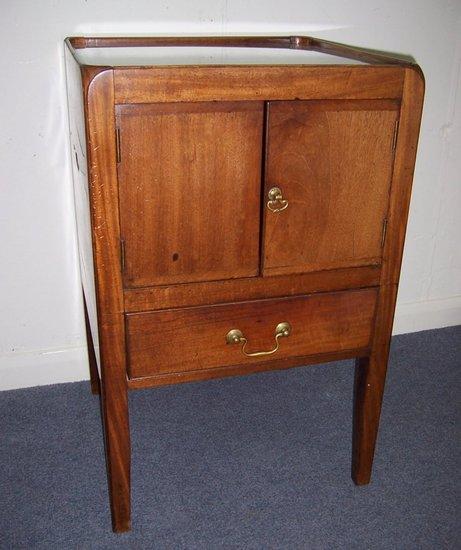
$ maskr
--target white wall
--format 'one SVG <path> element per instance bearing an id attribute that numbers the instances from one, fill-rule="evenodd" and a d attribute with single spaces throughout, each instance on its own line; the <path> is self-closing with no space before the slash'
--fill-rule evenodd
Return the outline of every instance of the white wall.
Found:
<path id="1" fill-rule="evenodd" d="M 425 108 L 395 328 L 398 333 L 461 323 L 460 175 L 461 171 L 461 2 L 457 0 L 352 0 L 285 1 L 199 0 L 155 1 L 147 0 L 0 0 L 0 76 L 0 186 L 0 389 L 68 381 L 88 378 L 78 274 L 67 136 L 67 122 L 62 41 L 65 36 L 96 33 L 147 34 L 308 34 L 350 44 L 413 55 L 424 69 L 427 84 Z"/>

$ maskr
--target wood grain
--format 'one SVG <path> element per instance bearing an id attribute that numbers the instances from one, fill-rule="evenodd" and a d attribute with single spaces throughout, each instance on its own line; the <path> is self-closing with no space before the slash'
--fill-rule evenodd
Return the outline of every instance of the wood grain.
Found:
<path id="1" fill-rule="evenodd" d="M 401 263 L 417 146 L 424 93 L 424 79 L 420 70 L 407 69 L 406 73 L 395 159 L 395 166 L 392 184 L 389 214 L 389 223 L 385 245 L 381 283 L 377 307 L 376 325 L 373 337 L 371 354 L 357 360 L 354 397 L 354 417 L 352 467 L 352 479 L 360 485 L 370 482 L 373 459 L 377 436 L 386 375 Z"/>
<path id="2" fill-rule="evenodd" d="M 66 39 L 74 49 L 94 48 L 137 47 L 200 46 L 206 47 L 213 46 L 240 47 L 266 47 L 270 48 L 277 47 L 292 48 L 294 44 L 293 37 L 255 37 L 251 36 L 243 37 L 148 37 L 70 37 Z"/>
<path id="3" fill-rule="evenodd" d="M 139 388 L 248 373 L 357 356 L 354 396 L 352 476 L 357 484 L 369 483 L 384 387 L 425 85 L 419 67 L 391 56 L 309 37 L 285 37 L 115 37 L 66 39 L 70 87 L 83 86 L 84 101 L 70 93 L 71 142 L 79 224 L 81 261 L 93 340 L 99 333 L 101 397 L 113 525 L 116 532 L 130 529 L 130 451 L 127 388 Z M 150 67 L 115 68 L 83 65 L 81 82 L 75 48 L 161 45 L 271 47 L 318 51 L 377 65 L 228 66 Z M 224 338 L 231 328 L 240 328 L 248 339 L 249 351 L 270 349 L 274 344 L 274 328 L 280 321 L 290 321 L 293 331 L 274 356 L 246 358 L 238 345 L 227 345 Z M 268 189 L 280 185 L 290 208 L 274 219 L 264 209 Z M 393 133 L 395 119 L 400 118 L 394 158 Z M 387 218 L 387 234 L 382 246 L 381 232 L 383 217 Z M 263 120 L 264 102 L 269 102 L 269 118 Z M 87 151 L 82 133 L 86 122 Z M 263 277 L 259 258 L 265 258 Z M 262 152 L 267 153 L 267 164 L 263 166 Z M 118 125 L 120 149 L 115 145 Z M 263 125 L 269 139 L 264 146 Z M 92 381 L 97 386 L 93 360 Z M 91 251 L 95 259 L 92 276 Z M 121 243 L 125 243 L 124 265 Z"/>
<path id="4" fill-rule="evenodd" d="M 263 275 L 281 274 L 366 265 L 381 264 L 383 224 L 387 213 L 393 158 L 393 137 L 399 106 L 397 102 L 385 101 L 293 101 L 289 102 L 270 102 L 268 112 L 268 135 L 265 190 L 267 195 L 271 188 L 279 186 L 285 199 L 289 201 L 287 209 L 274 213 L 265 207 L 264 252 Z"/>
<path id="5" fill-rule="evenodd" d="M 178 372 L 161 374 L 147 377 L 129 379 L 127 382 L 130 389 L 139 389 L 150 388 L 174 384 L 202 381 L 226 377 L 248 375 L 268 371 L 285 369 L 335 361 L 351 359 L 361 356 L 366 356 L 370 353 L 370 349 L 368 348 L 356 348 L 339 352 L 335 352 L 315 355 L 292 357 L 268 360 L 262 363 L 254 363 L 243 365 L 234 365 L 202 370 Z"/>
<path id="6" fill-rule="evenodd" d="M 91 216 L 96 282 L 101 362 L 101 398 L 106 448 L 107 465 L 113 527 L 116 532 L 130 530 L 130 445 L 124 340 L 123 303 L 119 239 L 118 190 L 116 168 L 115 128 L 113 82 L 113 71 L 105 70 L 95 75 L 85 91 L 87 106 L 87 121 Z"/>
<path id="7" fill-rule="evenodd" d="M 229 303 L 239 301 L 304 294 L 378 286 L 380 278 L 380 267 L 376 266 L 359 267 L 281 276 L 247 278 L 199 283 L 168 285 L 138 289 L 128 289 L 124 291 L 125 312 L 138 312 L 190 306 L 205 305 L 212 303 Z"/>
<path id="8" fill-rule="evenodd" d="M 121 159 L 118 170 L 119 177 L 121 230 L 125 246 L 124 284 L 129 288 L 172 283 L 214 280 L 254 276 L 259 273 L 259 233 L 262 129 L 263 121 L 263 102 L 227 103 L 163 104 L 118 109 L 121 145 Z"/>
<path id="9" fill-rule="evenodd" d="M 382 65 L 385 64 L 394 64 L 404 66 L 410 66 L 414 64 L 413 58 L 409 56 L 391 54 L 387 52 L 382 52 L 343 44 L 309 36 L 306 44 L 304 37 L 300 37 L 300 48 L 340 57 L 348 58 L 366 63 Z"/>
<path id="10" fill-rule="evenodd" d="M 396 144 L 395 163 L 391 188 L 387 233 L 384 250 L 383 268 L 381 284 L 397 284 L 399 280 L 410 201 L 423 104 L 425 83 L 422 73 L 418 68 L 410 68 L 405 71 L 405 82 Z"/>
<path id="11" fill-rule="evenodd" d="M 380 52 L 356 47 L 307 36 L 230 36 L 196 37 L 69 37 L 65 39 L 69 49 L 128 47 L 166 47 L 170 46 L 233 47 L 277 48 L 314 51 L 373 64 L 394 64 L 407 66 L 412 64 L 412 59 L 407 56 L 398 56 L 385 52 Z"/>
<path id="12" fill-rule="evenodd" d="M 176 67 L 115 68 L 115 91 L 116 103 L 133 103 L 219 101 L 268 100 L 320 99 L 368 99 L 399 98 L 402 92 L 404 69 L 400 67 L 348 66 L 188 66 Z"/>
<path id="13" fill-rule="evenodd" d="M 397 285 L 385 285 L 380 287 L 377 306 L 375 327 L 370 353 L 356 359 L 353 404 L 352 462 L 351 471 L 353 481 L 358 485 L 368 484 L 370 481 L 377 437 L 386 377 L 395 305 L 397 294 Z"/>
<path id="14" fill-rule="evenodd" d="M 129 377 L 136 378 L 165 373 L 199 370 L 234 365 L 260 363 L 275 357 L 247 357 L 242 353 L 240 345 L 226 345 L 226 335 L 232 329 L 240 329 L 248 341 L 248 352 L 271 350 L 274 346 L 274 329 L 280 322 L 290 322 L 293 334 L 280 340 L 280 348 L 276 353 L 276 358 L 303 356 L 367 347 L 371 335 L 377 294 L 375 289 L 353 291 L 202 307 L 170 310 L 149 313 L 131 314 L 126 315 L 127 331 L 128 364 Z"/>

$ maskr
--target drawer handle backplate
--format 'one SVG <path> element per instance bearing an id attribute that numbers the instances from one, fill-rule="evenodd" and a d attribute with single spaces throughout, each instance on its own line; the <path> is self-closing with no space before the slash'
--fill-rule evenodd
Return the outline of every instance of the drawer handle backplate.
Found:
<path id="1" fill-rule="evenodd" d="M 290 324 L 287 322 L 281 322 L 276 326 L 274 335 L 275 337 L 275 347 L 269 351 L 247 352 L 246 348 L 248 341 L 247 339 L 239 329 L 233 329 L 229 331 L 226 337 L 226 344 L 243 344 L 241 350 L 244 355 L 248 357 L 253 357 L 271 355 L 277 352 L 279 348 L 279 339 L 283 337 L 288 337 L 291 333 L 292 329 Z"/>

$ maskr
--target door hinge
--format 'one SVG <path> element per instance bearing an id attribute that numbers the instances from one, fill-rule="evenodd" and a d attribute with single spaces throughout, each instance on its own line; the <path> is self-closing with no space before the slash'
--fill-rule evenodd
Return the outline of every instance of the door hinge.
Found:
<path id="1" fill-rule="evenodd" d="M 121 161 L 121 145 L 120 132 L 120 128 L 118 127 L 116 127 L 116 159 L 117 163 L 120 163 Z"/>
<path id="2" fill-rule="evenodd" d="M 381 248 L 385 247 L 384 246 L 387 230 L 388 223 L 388 219 L 386 217 L 383 221 L 382 230 L 381 244 Z"/>
<path id="3" fill-rule="evenodd" d="M 120 257 L 121 271 L 124 272 L 125 270 L 125 243 L 124 239 L 120 238 Z"/>
<path id="4" fill-rule="evenodd" d="M 392 151 L 395 151 L 397 140 L 399 125 L 399 120 L 396 120 L 394 125 L 394 129 L 392 143 Z"/>

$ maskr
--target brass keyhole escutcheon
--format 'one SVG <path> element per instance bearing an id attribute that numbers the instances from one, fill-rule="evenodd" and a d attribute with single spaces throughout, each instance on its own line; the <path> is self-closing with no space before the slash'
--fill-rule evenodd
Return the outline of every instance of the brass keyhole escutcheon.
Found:
<path id="1" fill-rule="evenodd" d="M 285 210 L 288 206 L 288 200 L 284 199 L 282 193 L 281 189 L 278 187 L 274 187 L 269 190 L 268 194 L 268 198 L 267 207 L 270 211 L 274 212 L 279 212 Z"/>

